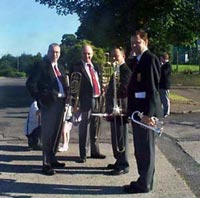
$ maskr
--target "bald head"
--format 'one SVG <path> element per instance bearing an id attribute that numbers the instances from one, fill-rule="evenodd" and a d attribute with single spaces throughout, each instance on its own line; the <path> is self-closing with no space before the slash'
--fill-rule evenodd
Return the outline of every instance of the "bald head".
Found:
<path id="1" fill-rule="evenodd" d="M 82 55 L 81 53 L 82 57 L 82 60 L 87 63 L 91 63 L 91 62 L 93 55 L 93 50 L 91 46 L 89 45 L 84 45 L 82 49 Z"/>

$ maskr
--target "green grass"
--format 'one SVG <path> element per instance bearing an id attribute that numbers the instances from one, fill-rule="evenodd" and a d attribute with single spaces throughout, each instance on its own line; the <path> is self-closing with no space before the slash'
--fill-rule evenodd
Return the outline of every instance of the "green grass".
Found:
<path id="1" fill-rule="evenodd" d="M 189 74 L 177 73 L 173 73 L 171 79 L 172 85 L 176 85 L 191 86 L 200 86 L 200 74 Z"/>
<path id="2" fill-rule="evenodd" d="M 200 66 L 198 65 L 178 65 L 178 66 L 174 64 L 173 63 L 172 68 L 173 72 L 177 72 L 180 73 L 178 72 L 183 73 L 187 73 L 185 74 L 190 73 L 199 73 L 200 69 Z"/>
<path id="3" fill-rule="evenodd" d="M 172 76 L 171 79 L 172 85 L 176 85 L 191 86 L 200 86 L 200 75 L 198 69 L 199 71 L 199 66 L 197 65 L 179 65 L 178 73 L 173 71 Z M 107 79 L 108 77 L 108 82 L 110 77 L 110 76 L 112 73 L 112 68 L 110 67 L 106 67 L 103 69 L 104 75 Z M 192 73 L 193 74 L 190 74 L 186 72 L 188 68 L 191 69 Z M 176 68 L 176 65 L 173 65 L 173 70 Z"/>
<path id="4" fill-rule="evenodd" d="M 179 103 L 185 102 L 189 102 L 190 100 L 189 99 L 182 96 L 176 94 L 171 91 L 170 94 L 170 100 L 176 102 L 181 102 Z"/>
<path id="5" fill-rule="evenodd" d="M 176 85 L 191 86 L 200 86 L 200 66 L 198 65 L 172 65 L 172 71 L 173 69 L 172 78 L 172 84 Z"/>

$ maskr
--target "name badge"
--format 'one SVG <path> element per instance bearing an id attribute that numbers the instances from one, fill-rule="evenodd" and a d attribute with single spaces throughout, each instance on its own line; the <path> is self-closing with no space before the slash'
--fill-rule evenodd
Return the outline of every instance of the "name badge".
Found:
<path id="1" fill-rule="evenodd" d="M 137 82 L 141 82 L 142 78 L 141 77 L 141 73 L 138 73 L 137 76 Z"/>
<path id="2" fill-rule="evenodd" d="M 135 98 L 142 99 L 146 98 L 146 92 L 136 92 L 135 94 Z"/>

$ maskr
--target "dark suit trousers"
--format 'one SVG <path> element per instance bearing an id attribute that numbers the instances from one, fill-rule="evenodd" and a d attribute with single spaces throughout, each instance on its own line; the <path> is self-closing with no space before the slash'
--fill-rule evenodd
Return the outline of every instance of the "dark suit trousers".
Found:
<path id="1" fill-rule="evenodd" d="M 152 190 L 153 184 L 153 180 L 155 169 L 155 134 L 152 130 L 146 129 L 142 127 L 135 123 L 132 124 L 133 130 L 133 136 L 134 144 L 135 154 L 137 165 L 139 176 L 138 180 L 137 181 L 138 185 L 143 189 L 145 189 Z"/>
<path id="2" fill-rule="evenodd" d="M 123 169 L 124 168 L 129 167 L 128 158 L 128 124 L 124 123 L 122 124 L 116 121 L 117 122 L 111 122 L 111 136 L 113 153 L 115 160 L 116 158 L 116 163 L 115 163 L 118 167 Z"/>
<path id="3" fill-rule="evenodd" d="M 100 124 L 100 118 L 96 116 L 91 116 L 91 113 L 94 112 L 99 112 L 100 105 L 99 102 L 99 98 L 93 98 L 92 101 L 92 109 L 88 111 L 82 112 L 81 111 L 82 119 L 79 125 L 79 147 L 80 157 L 82 158 L 86 158 L 89 145 L 89 140 L 90 138 L 91 154 L 92 155 L 96 155 L 100 154 L 99 148 Z"/>
<path id="4" fill-rule="evenodd" d="M 61 133 L 61 129 L 62 125 L 65 105 L 65 99 L 61 98 L 59 98 L 53 103 L 47 107 L 48 106 L 41 105 L 41 121 L 42 135 L 43 155 L 43 165 L 51 165 L 49 164 L 56 161 L 56 157 L 55 156 L 59 142 Z"/>

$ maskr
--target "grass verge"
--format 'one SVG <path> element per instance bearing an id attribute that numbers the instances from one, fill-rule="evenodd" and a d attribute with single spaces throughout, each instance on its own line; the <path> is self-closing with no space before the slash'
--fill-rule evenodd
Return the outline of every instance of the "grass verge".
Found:
<path id="1" fill-rule="evenodd" d="M 186 103 L 191 101 L 191 100 L 182 96 L 176 94 L 171 91 L 170 94 L 170 100 L 173 102 Z"/>
<path id="2" fill-rule="evenodd" d="M 200 86 L 200 75 L 198 74 L 187 74 L 177 73 L 173 73 L 171 78 L 172 84 L 172 85 L 176 85 L 191 86 Z"/>

